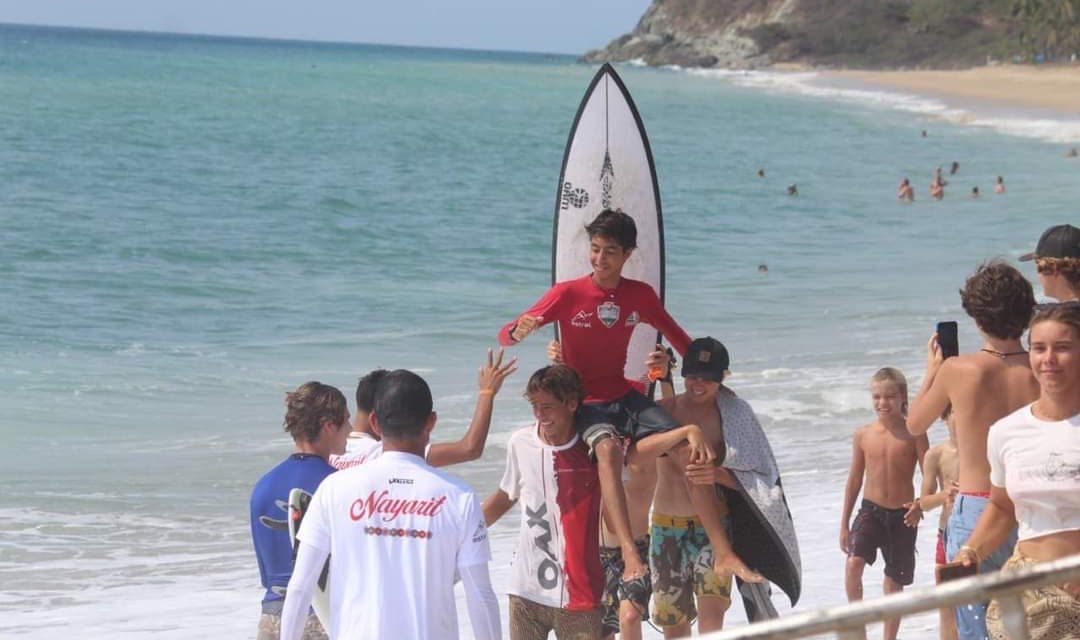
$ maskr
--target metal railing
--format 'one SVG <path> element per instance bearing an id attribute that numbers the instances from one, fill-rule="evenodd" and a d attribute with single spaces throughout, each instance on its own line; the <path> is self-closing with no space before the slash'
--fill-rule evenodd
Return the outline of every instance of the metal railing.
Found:
<path id="1" fill-rule="evenodd" d="M 960 579 L 943 584 L 907 590 L 902 593 L 793 615 L 783 618 L 700 636 L 704 640 L 787 640 L 834 632 L 838 640 L 865 639 L 865 625 L 891 618 L 993 599 L 998 601 L 1005 630 L 1012 640 L 1029 640 L 1025 613 L 1020 597 L 1023 591 L 1043 586 L 1080 580 L 1080 553 L 1066 558 L 1034 565 L 1012 572 L 1001 572 Z"/>

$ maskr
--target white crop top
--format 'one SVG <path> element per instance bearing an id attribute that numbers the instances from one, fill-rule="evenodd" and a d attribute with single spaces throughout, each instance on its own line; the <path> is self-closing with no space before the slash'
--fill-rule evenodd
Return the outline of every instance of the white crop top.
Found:
<path id="1" fill-rule="evenodd" d="M 991 468 L 992 485 L 1005 488 L 1014 504 L 1020 541 L 1060 532 L 1080 529 L 1080 413 L 1062 421 L 1046 421 L 1035 417 L 1029 404 L 996 422 L 989 431 L 987 452 Z"/>

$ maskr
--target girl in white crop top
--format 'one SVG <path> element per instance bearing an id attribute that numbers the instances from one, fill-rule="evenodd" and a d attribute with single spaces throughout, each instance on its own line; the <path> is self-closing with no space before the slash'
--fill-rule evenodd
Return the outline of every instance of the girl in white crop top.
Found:
<path id="1" fill-rule="evenodd" d="M 969 565 L 980 560 L 984 552 L 997 548 L 1014 526 L 1019 528 L 1019 540 L 1014 554 L 1002 570 L 1006 570 L 1080 554 L 1080 302 L 1040 305 L 1030 323 L 1030 366 L 1040 386 L 1040 399 L 993 424 L 989 432 L 987 449 L 991 470 L 991 500 L 975 530 L 954 559 Z M 1032 639 L 1080 637 L 1080 583 L 1072 582 L 1025 592 L 1023 597 Z M 987 627 L 992 638 L 1004 637 L 996 602 L 986 612 Z"/>

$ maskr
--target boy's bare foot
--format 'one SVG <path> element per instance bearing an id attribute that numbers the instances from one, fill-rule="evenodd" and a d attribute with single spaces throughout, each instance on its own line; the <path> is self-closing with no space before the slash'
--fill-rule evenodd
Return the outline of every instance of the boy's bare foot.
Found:
<path id="1" fill-rule="evenodd" d="M 721 575 L 734 575 L 746 582 L 757 583 L 765 582 L 763 576 L 749 568 L 740 558 L 733 553 L 729 553 L 724 555 L 718 555 L 715 560 L 714 565 L 714 571 Z"/>

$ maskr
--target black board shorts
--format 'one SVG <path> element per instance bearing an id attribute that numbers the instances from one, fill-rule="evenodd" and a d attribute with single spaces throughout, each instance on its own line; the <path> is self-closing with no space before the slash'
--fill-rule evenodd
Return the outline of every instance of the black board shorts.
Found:
<path id="1" fill-rule="evenodd" d="M 589 403 L 583 404 L 577 409 L 575 417 L 575 426 L 593 456 L 596 443 L 607 437 L 617 437 L 628 441 L 632 444 L 638 442 L 648 436 L 669 431 L 681 425 L 666 411 L 651 400 L 636 390 L 631 390 L 612 402 Z"/>
<path id="2" fill-rule="evenodd" d="M 915 565 L 915 556 L 917 528 L 907 526 L 904 522 L 905 508 L 889 509 L 864 499 L 851 527 L 849 539 L 849 555 L 863 558 L 868 564 L 873 565 L 876 559 L 876 553 L 879 548 L 885 563 L 884 574 L 903 587 L 912 584 Z"/>

